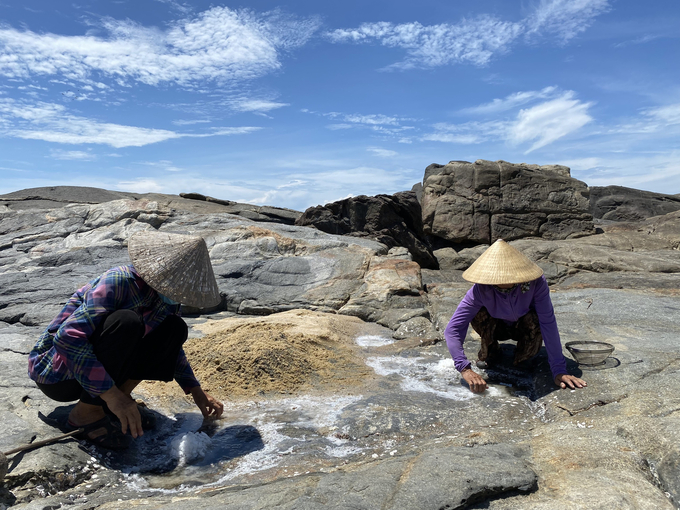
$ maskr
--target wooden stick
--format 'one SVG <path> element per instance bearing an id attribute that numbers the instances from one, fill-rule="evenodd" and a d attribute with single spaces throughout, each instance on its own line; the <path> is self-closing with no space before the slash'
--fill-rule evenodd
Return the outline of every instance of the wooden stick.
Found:
<path id="1" fill-rule="evenodd" d="M 81 428 L 59 436 L 44 440 L 39 441 L 32 443 L 4 452 L 4 456 L 10 455 L 24 451 L 44 446 L 58 441 L 84 432 L 84 428 Z"/>

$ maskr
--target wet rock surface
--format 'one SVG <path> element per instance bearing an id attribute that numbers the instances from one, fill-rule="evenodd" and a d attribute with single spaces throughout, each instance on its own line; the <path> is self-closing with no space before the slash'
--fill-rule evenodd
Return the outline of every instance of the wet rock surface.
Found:
<path id="1" fill-rule="evenodd" d="M 368 239 L 327 234 L 308 227 L 257 222 L 217 211 L 221 204 L 166 196 L 140 199 L 125 197 L 94 204 L 59 202 L 58 207 L 5 209 L 0 214 L 0 398 L 0 451 L 56 435 L 72 404 L 49 401 L 26 376 L 26 358 L 36 339 L 74 290 L 109 267 L 128 263 L 125 242 L 130 233 L 155 228 L 205 236 L 224 300 L 215 310 L 185 310 L 191 340 L 204 337 L 207 325 L 223 319 L 261 320 L 263 316 L 297 309 L 344 315 L 359 326 L 351 337 L 354 351 L 371 375 L 356 384 L 332 388 L 312 387 L 286 395 L 228 399 L 223 420 L 204 424 L 194 405 L 176 388 L 140 387 L 135 396 L 143 399 L 158 413 L 159 425 L 122 454 L 99 450 L 73 439 L 9 457 L 9 472 L 0 491 L 0 506 L 25 509 L 238 508 L 480 508 L 505 509 L 678 508 L 680 441 L 680 297 L 677 292 L 677 249 L 680 244 L 679 212 L 635 222 L 601 224 L 602 234 L 567 240 L 521 239 L 512 243 L 552 273 L 552 297 L 563 342 L 595 339 L 613 344 L 616 350 L 603 366 L 579 367 L 565 350 L 570 371 L 588 381 L 588 387 L 579 391 L 559 390 L 552 382 L 545 352 L 523 366 L 512 366 L 513 341 L 503 342 L 503 361 L 482 373 L 491 384 L 483 395 L 472 395 L 455 369 L 440 334 L 469 286 L 459 275 L 484 247 L 438 252 L 441 270 L 422 269 L 404 247 L 391 248 Z M 467 356 L 474 360 L 480 343 L 470 334 L 465 345 Z"/>

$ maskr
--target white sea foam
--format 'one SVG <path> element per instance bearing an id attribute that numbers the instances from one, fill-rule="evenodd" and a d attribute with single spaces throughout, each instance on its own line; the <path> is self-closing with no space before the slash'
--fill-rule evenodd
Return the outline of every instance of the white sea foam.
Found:
<path id="1" fill-rule="evenodd" d="M 491 387 L 485 392 L 481 394 L 475 394 L 460 384 L 460 375 L 455 371 L 452 359 L 442 359 L 435 362 L 429 362 L 422 357 L 410 358 L 394 356 L 386 357 L 371 357 L 366 360 L 367 365 L 371 366 L 378 375 L 386 376 L 397 373 L 403 379 L 400 385 L 401 390 L 436 394 L 441 397 L 454 400 L 469 400 L 478 396 L 486 395 L 493 396 L 501 396 L 502 392 L 497 388 Z"/>
<path id="2" fill-rule="evenodd" d="M 211 443 L 211 438 L 203 432 L 189 432 L 177 436 L 172 440 L 171 445 L 172 455 L 179 460 L 179 465 L 185 465 L 201 458 L 207 453 Z"/>
<path id="3" fill-rule="evenodd" d="M 356 344 L 363 347 L 377 347 L 382 346 L 389 345 L 394 343 L 394 339 L 376 335 L 363 335 L 365 336 L 360 336 L 355 339 Z"/>

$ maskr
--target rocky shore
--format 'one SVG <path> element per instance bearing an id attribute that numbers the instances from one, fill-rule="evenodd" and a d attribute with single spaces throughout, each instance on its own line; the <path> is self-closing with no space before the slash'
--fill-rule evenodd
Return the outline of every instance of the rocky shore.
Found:
<path id="1" fill-rule="evenodd" d="M 207 425 L 174 385 L 146 384 L 135 394 L 159 413 L 159 426 L 124 453 L 111 453 L 69 440 L 10 457 L 9 471 L 0 487 L 0 509 L 209 509 L 479 508 L 498 509 L 672 509 L 680 506 L 680 227 L 680 198 L 618 187 L 592 188 L 570 177 L 569 168 L 482 161 L 428 166 L 423 181 L 411 191 L 375 197 L 355 197 L 302 212 L 241 204 L 190 193 L 180 195 L 136 194 L 77 187 L 38 188 L 0 196 L 0 388 L 0 451 L 56 435 L 70 405 L 47 400 L 26 375 L 27 356 L 36 339 L 73 291 L 111 266 L 129 263 L 125 242 L 133 232 L 156 229 L 205 237 L 223 300 L 214 310 L 183 309 L 190 331 L 187 351 L 204 384 L 226 399 L 225 417 Z M 460 275 L 490 243 L 501 236 L 541 265 L 549 281 L 562 341 L 595 340 L 612 343 L 616 350 L 602 367 L 580 367 L 565 350 L 570 370 L 589 382 L 583 391 L 558 390 L 552 383 L 545 352 L 520 371 L 506 354 L 503 365 L 483 373 L 492 384 L 484 395 L 472 395 L 454 368 L 442 339 L 444 328 L 469 285 Z M 235 368 L 236 339 L 270 350 L 273 337 L 289 343 L 277 344 L 291 368 L 266 384 L 253 375 L 266 368 L 254 357 L 240 368 L 254 386 L 238 386 L 239 380 L 215 375 L 205 364 L 218 361 Z M 479 343 L 471 334 L 465 344 L 468 357 L 475 358 Z M 213 359 L 192 358 L 214 344 Z"/>

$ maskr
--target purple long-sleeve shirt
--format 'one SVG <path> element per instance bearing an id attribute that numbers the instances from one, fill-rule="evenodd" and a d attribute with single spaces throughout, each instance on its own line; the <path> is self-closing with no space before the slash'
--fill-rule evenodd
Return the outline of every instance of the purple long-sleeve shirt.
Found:
<path id="1" fill-rule="evenodd" d="M 531 310 L 535 310 L 538 316 L 543 341 L 546 348 L 550 367 L 553 377 L 562 374 L 567 374 L 566 363 L 563 353 L 558 329 L 547 282 L 543 276 L 529 283 L 529 289 L 524 285 L 517 285 L 508 293 L 501 292 L 491 285 L 474 284 L 460 303 L 445 330 L 445 339 L 457 370 L 462 371 L 471 364 L 464 354 L 463 344 L 470 323 L 483 306 L 491 316 L 511 323 L 515 322 Z"/>

